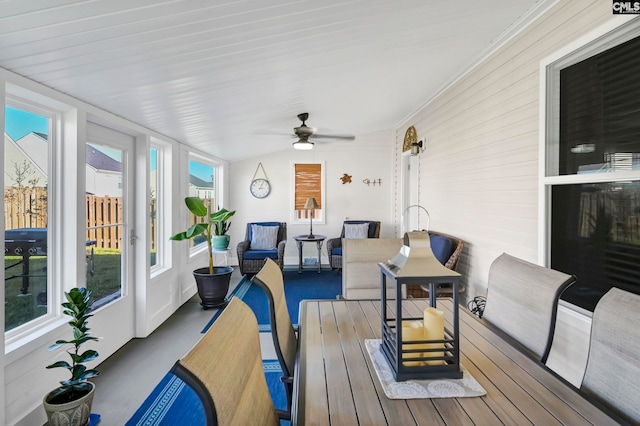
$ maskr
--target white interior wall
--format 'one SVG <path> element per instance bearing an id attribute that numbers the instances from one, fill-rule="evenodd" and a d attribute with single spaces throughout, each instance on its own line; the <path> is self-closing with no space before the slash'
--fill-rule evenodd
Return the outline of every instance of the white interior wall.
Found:
<path id="1" fill-rule="evenodd" d="M 420 139 L 426 139 L 425 151 L 420 156 L 419 200 L 431 213 L 431 228 L 457 236 L 465 241 L 465 249 L 458 268 L 468 289 L 464 299 L 468 301 L 474 296 L 486 294 L 489 266 L 503 251 L 537 264 L 538 259 L 540 235 L 546 231 L 539 226 L 539 81 L 540 63 L 544 58 L 599 26 L 618 19 L 622 25 L 627 19 L 612 15 L 610 2 L 592 1 L 559 1 L 538 19 L 431 101 L 396 130 L 397 148 L 401 145 L 407 126 L 414 125 Z M 591 320 L 583 315 L 579 319 L 562 308 L 558 320 L 552 358 L 553 369 L 579 386 L 588 347 L 588 335 L 584 332 Z M 576 349 L 582 354 L 579 364 L 574 363 Z"/>
<path id="2" fill-rule="evenodd" d="M 401 141 L 408 126 L 415 125 L 419 139 L 426 139 L 425 151 L 420 156 L 419 199 L 431 214 L 431 228 L 460 237 L 467 243 L 459 267 L 469 288 L 467 298 L 485 294 L 489 267 L 492 261 L 503 252 L 534 262 L 538 260 L 538 177 L 539 61 L 558 48 L 612 17 L 610 4 L 599 1 L 561 1 L 530 26 L 465 75 L 397 129 L 396 138 Z"/>
<path id="3" fill-rule="evenodd" d="M 393 210 L 394 189 L 393 150 L 393 131 L 383 131 L 364 135 L 358 135 L 354 141 L 341 141 L 317 143 L 312 151 L 297 151 L 292 148 L 256 158 L 230 163 L 230 183 L 229 206 L 236 211 L 230 230 L 233 263 L 237 264 L 236 245 L 245 238 L 246 223 L 257 221 L 287 221 L 288 240 L 285 251 L 285 265 L 298 265 L 298 251 L 292 236 L 309 233 L 309 221 L 297 224 L 291 223 L 292 194 L 291 167 L 294 162 L 325 162 L 325 224 L 313 224 L 314 234 L 325 235 L 330 238 L 339 236 L 345 216 L 351 219 L 368 219 L 381 221 L 381 237 L 394 237 Z M 257 199 L 250 195 L 249 185 L 260 162 L 272 187 L 271 192 L 265 199 Z M 318 257 L 315 244 L 304 244 L 304 257 Z M 374 186 L 363 184 L 364 179 L 381 179 L 382 184 Z M 343 184 L 341 178 L 345 172 L 352 176 L 352 184 Z M 322 263 L 327 264 L 326 248 L 323 244 L 322 251 Z M 261 170 L 256 177 L 262 177 Z"/>

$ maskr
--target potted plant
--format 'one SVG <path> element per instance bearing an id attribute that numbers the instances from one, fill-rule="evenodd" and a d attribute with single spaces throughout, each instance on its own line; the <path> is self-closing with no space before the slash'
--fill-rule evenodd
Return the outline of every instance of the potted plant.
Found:
<path id="1" fill-rule="evenodd" d="M 49 347 L 49 350 L 54 350 L 66 345 L 72 345 L 71 349 L 67 351 L 72 362 L 58 361 L 46 367 L 47 369 L 58 368 L 66 368 L 71 374 L 70 379 L 61 381 L 60 386 L 47 394 L 43 402 L 50 426 L 64 425 L 83 426 L 88 424 L 95 387 L 88 379 L 100 375 L 96 369 L 88 369 L 84 364 L 95 359 L 99 356 L 98 352 L 90 349 L 80 353 L 80 349 L 83 344 L 90 341 L 95 341 L 99 339 L 91 336 L 86 322 L 91 316 L 92 306 L 91 291 L 85 288 L 74 288 L 64 295 L 68 302 L 62 303 L 63 313 L 72 319 L 67 323 L 71 326 L 73 333 L 73 340 L 59 340 Z"/>
<path id="2" fill-rule="evenodd" d="M 171 240 L 180 241 L 200 236 L 204 237 L 207 244 L 209 261 L 209 266 L 197 269 L 193 271 L 203 309 L 225 306 L 227 302 L 225 298 L 228 291 L 230 278 L 234 268 L 227 266 L 213 266 L 213 250 L 226 250 L 229 243 L 229 237 L 226 233 L 231 225 L 229 219 L 236 213 L 223 208 L 211 214 L 201 198 L 195 197 L 185 197 L 185 203 L 189 211 L 198 217 L 206 218 L 204 222 L 197 223 L 191 226 L 185 231 L 178 233 L 171 237 Z M 226 244 L 214 246 L 214 237 L 222 237 Z"/>

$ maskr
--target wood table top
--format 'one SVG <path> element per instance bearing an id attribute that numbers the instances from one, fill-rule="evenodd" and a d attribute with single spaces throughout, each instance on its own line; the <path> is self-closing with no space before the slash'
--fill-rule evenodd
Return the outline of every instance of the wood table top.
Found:
<path id="1" fill-rule="evenodd" d="M 512 345 L 467 310 L 461 307 L 459 324 L 461 352 L 460 362 L 488 393 L 481 397 L 425 399 L 388 399 L 385 395 L 365 347 L 365 339 L 381 339 L 380 301 L 323 300 L 319 301 L 303 301 L 300 311 L 299 357 L 296 367 L 292 424 L 297 425 L 469 425 L 473 424 L 544 425 L 603 425 L 619 424 L 586 399 L 572 387 Z M 410 299 L 402 304 L 408 315 L 419 316 L 428 305 L 428 299 Z M 438 299 L 437 307 L 445 311 L 446 321 L 450 324 L 452 317 L 452 303 L 450 299 Z"/>

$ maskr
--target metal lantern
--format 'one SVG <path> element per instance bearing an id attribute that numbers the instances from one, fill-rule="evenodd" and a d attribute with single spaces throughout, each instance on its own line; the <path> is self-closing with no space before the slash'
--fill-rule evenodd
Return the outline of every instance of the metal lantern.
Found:
<path id="1" fill-rule="evenodd" d="M 461 378 L 459 343 L 458 293 L 460 274 L 443 266 L 432 252 L 428 231 L 405 232 L 403 246 L 394 258 L 386 262 L 379 263 L 381 274 L 382 352 L 389 363 L 397 382 L 412 379 L 420 380 L 442 378 Z M 423 318 L 403 318 L 403 309 L 402 286 L 406 284 L 425 284 L 429 284 L 429 307 L 425 310 Z M 451 284 L 453 291 L 453 322 L 451 330 L 444 326 L 444 318 L 442 312 L 437 310 L 436 301 L 437 287 L 442 284 Z M 387 279 L 395 285 L 395 312 L 391 312 L 387 291 Z M 441 325 L 438 332 L 438 320 Z M 432 321 L 434 315 L 439 317 Z"/>

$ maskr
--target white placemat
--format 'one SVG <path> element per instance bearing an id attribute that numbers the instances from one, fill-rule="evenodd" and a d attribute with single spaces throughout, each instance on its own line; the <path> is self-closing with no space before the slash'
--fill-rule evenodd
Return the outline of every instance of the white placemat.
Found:
<path id="1" fill-rule="evenodd" d="M 391 369 L 386 359 L 380 349 L 381 339 L 366 339 L 365 344 L 375 370 L 383 388 L 386 396 L 390 399 L 449 398 L 473 397 L 486 395 L 486 391 L 472 376 L 462 365 L 460 366 L 464 376 L 460 379 L 407 380 L 407 381 L 396 382 Z"/>

